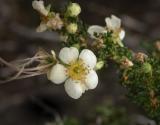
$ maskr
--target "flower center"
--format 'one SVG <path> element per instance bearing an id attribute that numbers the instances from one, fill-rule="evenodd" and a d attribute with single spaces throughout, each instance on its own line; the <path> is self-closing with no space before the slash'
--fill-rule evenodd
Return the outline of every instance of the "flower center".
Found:
<path id="1" fill-rule="evenodd" d="M 69 66 L 67 72 L 69 77 L 73 79 L 74 80 L 81 80 L 81 81 L 85 80 L 85 78 L 88 72 L 88 68 L 87 68 L 82 60 L 78 60 L 69 64 L 71 65 Z"/>

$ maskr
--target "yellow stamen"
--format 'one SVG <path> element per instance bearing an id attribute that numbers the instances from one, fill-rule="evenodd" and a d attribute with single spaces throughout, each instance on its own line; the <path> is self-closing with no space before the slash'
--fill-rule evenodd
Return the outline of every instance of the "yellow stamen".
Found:
<path id="1" fill-rule="evenodd" d="M 81 80 L 81 81 L 85 80 L 85 78 L 88 72 L 88 69 L 85 65 L 83 61 L 84 60 L 77 60 L 77 61 L 70 63 L 70 64 L 67 71 L 68 76 L 74 80 Z"/>

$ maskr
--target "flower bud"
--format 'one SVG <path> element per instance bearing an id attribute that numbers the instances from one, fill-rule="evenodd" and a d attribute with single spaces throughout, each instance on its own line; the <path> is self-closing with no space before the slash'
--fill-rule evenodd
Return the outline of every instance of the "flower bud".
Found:
<path id="1" fill-rule="evenodd" d="M 72 23 L 67 26 L 67 31 L 72 34 L 76 33 L 78 29 L 78 25 L 76 23 Z"/>
<path id="2" fill-rule="evenodd" d="M 121 63 L 121 68 L 125 68 L 123 69 L 131 67 L 134 65 L 132 61 L 131 61 L 127 58 L 125 58 Z"/>
<path id="3" fill-rule="evenodd" d="M 44 5 L 44 1 L 40 0 L 41 1 L 34 0 L 32 3 L 32 5 L 33 9 L 37 10 L 39 13 L 45 16 L 47 16 L 49 12 L 48 11 L 45 7 Z"/>
<path id="4" fill-rule="evenodd" d="M 98 62 L 97 63 L 95 69 L 98 70 L 99 70 L 103 68 L 105 63 L 103 62 L 105 61 L 100 61 Z"/>
<path id="5" fill-rule="evenodd" d="M 152 68 L 151 64 L 146 62 L 147 63 L 144 63 L 142 67 L 142 71 L 145 73 L 149 73 L 152 72 Z"/>
<path id="6" fill-rule="evenodd" d="M 140 53 L 136 53 L 134 57 L 136 61 L 141 62 L 143 63 L 147 57 L 147 55 L 143 53 L 139 52 Z"/>
<path id="7" fill-rule="evenodd" d="M 68 6 L 67 11 L 68 15 L 72 17 L 75 17 L 79 15 L 81 11 L 80 5 L 76 3 L 72 3 Z"/>

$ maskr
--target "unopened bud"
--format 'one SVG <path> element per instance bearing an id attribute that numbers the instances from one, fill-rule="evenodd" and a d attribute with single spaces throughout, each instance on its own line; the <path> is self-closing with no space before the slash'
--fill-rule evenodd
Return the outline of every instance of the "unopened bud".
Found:
<path id="1" fill-rule="evenodd" d="M 80 5 L 76 3 L 72 3 L 68 6 L 67 11 L 68 15 L 72 17 L 75 17 L 79 15 L 81 11 Z"/>
<path id="2" fill-rule="evenodd" d="M 121 63 L 121 68 L 128 68 L 133 66 L 134 65 L 132 61 L 131 61 L 127 58 L 125 58 Z"/>
<path id="3" fill-rule="evenodd" d="M 152 72 L 152 68 L 151 64 L 146 62 L 147 63 L 144 63 L 142 67 L 142 71 L 145 73 L 149 73 Z"/>
<path id="4" fill-rule="evenodd" d="M 140 62 L 144 62 L 145 60 L 148 56 L 146 54 L 139 52 L 140 53 L 136 53 L 134 57 L 136 61 Z"/>
<path id="5" fill-rule="evenodd" d="M 72 34 L 76 33 L 78 29 L 78 25 L 76 23 L 72 23 L 67 26 L 67 31 L 71 34 Z"/>
<path id="6" fill-rule="evenodd" d="M 95 69 L 98 70 L 99 70 L 103 68 L 105 63 L 103 62 L 105 61 L 100 61 L 98 62 L 97 63 Z"/>

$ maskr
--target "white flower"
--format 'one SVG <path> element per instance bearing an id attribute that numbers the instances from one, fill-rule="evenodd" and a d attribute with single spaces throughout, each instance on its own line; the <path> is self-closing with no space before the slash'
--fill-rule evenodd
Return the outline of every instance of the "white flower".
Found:
<path id="1" fill-rule="evenodd" d="M 96 87 L 98 83 L 98 78 L 97 74 L 94 69 L 95 65 L 96 67 L 97 60 L 96 56 L 94 54 L 91 50 L 85 49 L 79 54 L 79 53 L 78 49 L 74 47 L 69 47 L 71 48 L 64 47 L 66 48 L 62 48 L 59 54 L 59 59 L 64 63 L 62 64 L 57 64 L 52 67 L 48 74 L 48 79 L 52 81 L 53 83 L 58 84 L 65 82 L 65 86 L 64 84 L 65 90 L 69 96 L 75 99 L 76 99 L 80 98 L 83 93 L 87 90 L 96 88 Z"/>
<path id="2" fill-rule="evenodd" d="M 90 34 L 91 38 L 97 38 L 94 36 L 96 32 L 98 34 L 103 33 L 107 33 L 107 30 L 103 27 L 96 25 L 92 25 L 94 26 L 90 26 L 88 29 L 88 33 Z"/>
<path id="3" fill-rule="evenodd" d="M 32 7 L 36 10 L 41 14 L 45 16 L 47 16 L 49 12 L 45 7 L 44 5 L 44 1 L 40 0 L 41 1 L 35 0 L 32 2 Z"/>
<path id="4" fill-rule="evenodd" d="M 64 24 L 58 13 L 51 16 L 54 16 L 50 18 L 49 17 L 47 21 L 41 21 L 41 22 L 37 29 L 35 30 L 38 32 L 43 32 L 47 30 L 47 29 L 60 30 L 63 26 Z"/>
<path id="5" fill-rule="evenodd" d="M 125 35 L 125 31 L 121 29 L 121 20 L 117 17 L 113 15 L 112 14 L 111 18 L 107 17 L 105 20 L 106 24 L 106 28 L 101 26 L 95 25 L 91 26 L 88 28 L 88 32 L 92 38 L 95 38 L 94 33 L 99 33 L 97 34 L 101 33 L 105 33 L 109 31 L 112 31 L 114 35 L 114 36 L 118 37 L 117 36 L 122 40 L 124 39 Z"/>
<path id="6" fill-rule="evenodd" d="M 106 17 L 105 21 L 108 29 L 110 30 L 114 30 L 112 31 L 117 30 L 121 28 L 121 20 L 117 17 L 113 15 L 112 15 L 110 19 L 110 17 Z"/>
<path id="7" fill-rule="evenodd" d="M 76 3 L 71 3 L 67 9 L 67 11 L 69 15 L 69 16 L 74 17 L 78 16 L 80 14 L 81 10 L 80 5 Z"/>

